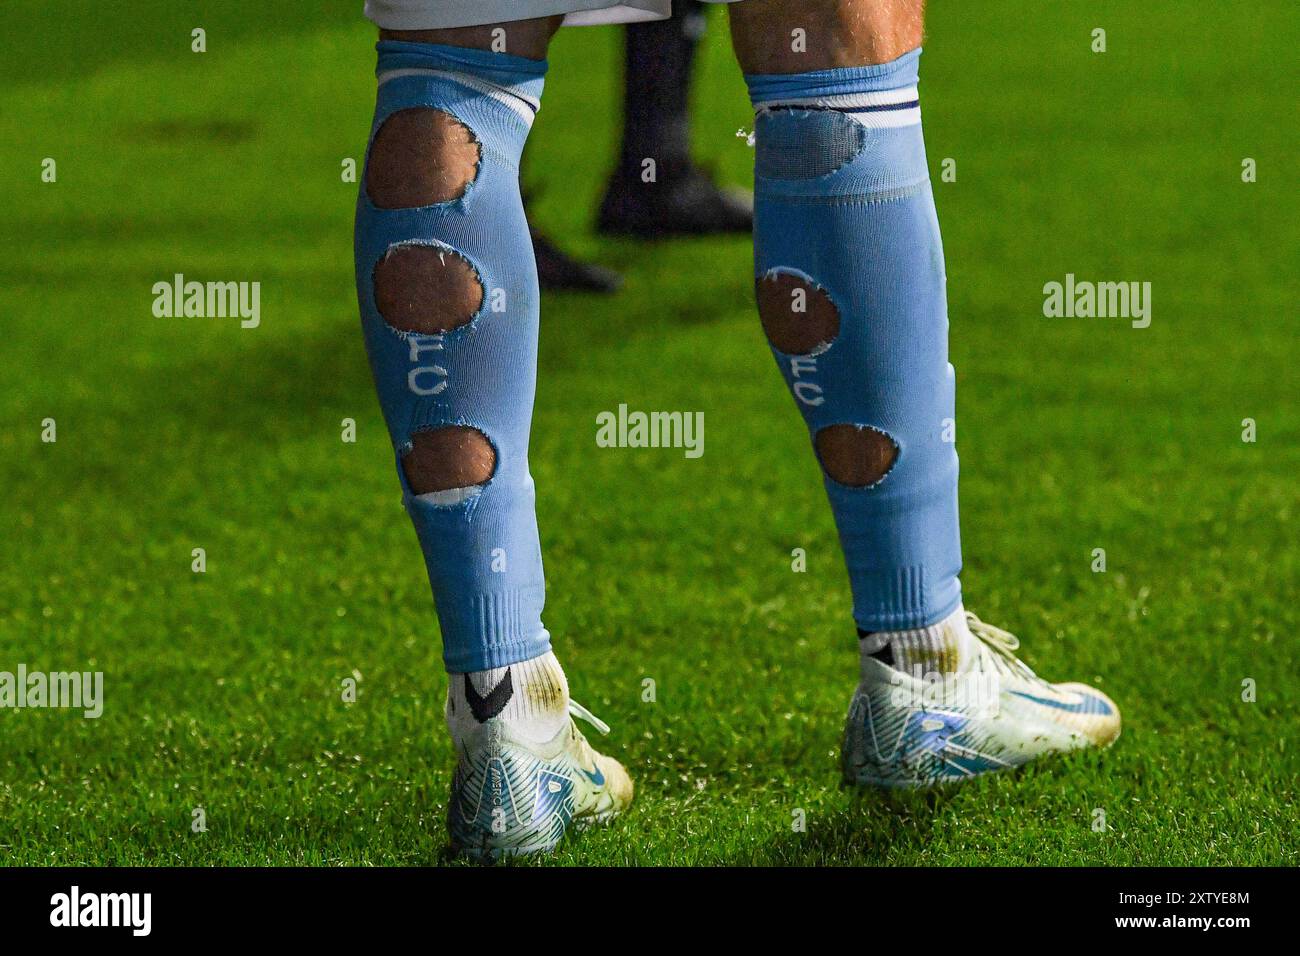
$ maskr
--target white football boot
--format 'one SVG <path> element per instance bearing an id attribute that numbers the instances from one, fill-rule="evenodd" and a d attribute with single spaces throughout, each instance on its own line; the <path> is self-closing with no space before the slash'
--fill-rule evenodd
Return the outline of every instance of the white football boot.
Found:
<path id="1" fill-rule="evenodd" d="M 450 676 L 445 715 L 458 758 L 449 804 L 448 823 L 452 844 L 459 852 L 478 857 L 495 857 L 551 851 L 572 823 L 578 826 L 605 821 L 628 807 L 633 797 L 633 783 L 620 763 L 593 750 L 572 718 L 586 719 L 603 734 L 610 728 L 568 697 L 567 681 L 552 653 L 538 659 L 474 675 L 455 674 Z"/>
<path id="2" fill-rule="evenodd" d="M 1043 755 L 1111 745 L 1120 733 L 1121 719 L 1117 706 L 1102 692 L 1081 683 L 1052 684 L 1040 678 L 1015 655 L 1019 639 L 966 613 L 951 626 L 952 645 L 936 656 L 935 671 L 906 673 L 870 655 L 862 658 L 860 683 L 851 703 L 842 748 L 844 778 L 850 784 L 894 788 L 920 788 L 1020 766 Z"/>

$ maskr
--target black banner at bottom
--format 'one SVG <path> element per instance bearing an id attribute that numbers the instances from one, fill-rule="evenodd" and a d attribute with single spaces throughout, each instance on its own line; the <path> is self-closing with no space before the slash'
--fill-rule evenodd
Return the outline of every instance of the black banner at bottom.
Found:
<path id="1" fill-rule="evenodd" d="M 291 941 L 294 945 L 371 943 L 395 933 L 424 933 L 430 944 L 482 934 L 499 938 L 565 934 L 584 945 L 643 939 L 681 928 L 695 944 L 711 938 L 735 941 L 792 928 L 806 944 L 829 933 L 871 944 L 886 930 L 922 945 L 932 933 L 936 944 L 951 945 L 953 932 L 994 934 L 1008 940 L 1021 933 L 1051 933 L 1057 939 L 1155 935 L 1184 942 L 1193 934 L 1225 944 L 1258 929 L 1277 933 L 1295 922 L 1296 869 L 716 869 L 570 870 L 511 866 L 429 869 L 0 869 L 0 916 L 6 943 L 33 936 L 76 936 L 79 943 Z"/>

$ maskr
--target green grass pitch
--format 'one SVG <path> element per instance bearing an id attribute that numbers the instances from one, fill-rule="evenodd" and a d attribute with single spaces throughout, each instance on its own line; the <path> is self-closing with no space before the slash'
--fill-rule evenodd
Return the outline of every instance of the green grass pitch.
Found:
<path id="1" fill-rule="evenodd" d="M 1091 680 L 1121 703 L 1127 725 L 1115 748 L 928 795 L 855 797 L 838 787 L 838 739 L 857 670 L 846 580 L 808 437 L 767 351 L 754 311 L 749 243 L 743 238 L 644 244 L 595 238 L 589 223 L 617 141 L 619 38 L 612 29 L 562 31 L 525 171 L 536 219 L 571 248 L 626 272 L 619 297 L 546 296 L 532 457 L 549 585 L 547 620 L 576 696 L 615 727 L 599 745 L 625 760 L 639 787 L 629 816 L 564 844 L 559 864 L 1278 864 L 1296 861 L 1298 484 L 1300 454 L 1294 278 L 1297 250 L 1293 121 L 1295 16 L 1281 0 L 1225 8 L 1187 3 L 935 3 L 922 73 L 926 133 L 948 264 L 953 363 L 957 366 L 966 604 L 1021 635 L 1026 660 L 1048 678 Z M 0 173 L 4 251 L 0 264 L 0 670 L 103 670 L 106 708 L 98 721 L 60 710 L 0 710 L 0 862 L 8 864 L 421 864 L 446 862 L 444 814 L 453 758 L 443 733 L 438 629 L 366 366 L 352 286 L 351 222 L 356 186 L 341 180 L 342 160 L 361 157 L 373 102 L 373 36 L 356 0 L 325 3 L 109 3 L 85 18 L 71 0 L 12 0 L 0 9 Z M 695 92 L 696 153 L 727 181 L 746 185 L 753 153 L 735 133 L 753 120 L 715 10 Z M 262 323 L 153 317 L 151 286 L 174 275 L 262 282 Z M 595 415 L 618 407 L 705 412 L 705 454 L 596 447 Z M 1152 282 L 1152 323 L 1044 316 L 1042 286 L 1065 276 Z M 356 674 L 359 700 L 342 703 L 340 682 Z M 207 29 L 207 52 L 190 52 L 191 28 Z M 807 549 L 807 573 L 791 571 L 792 549 Z M 356 420 L 357 442 L 341 442 L 342 419 Z M 57 161 L 57 182 L 40 181 L 44 158 Z M 206 549 L 207 573 L 190 571 L 196 547 Z M 1091 51 L 1093 29 L 1106 29 L 1106 53 Z M 956 181 L 939 181 L 943 159 L 955 159 Z M 40 440 L 45 418 L 56 420 L 57 442 Z"/>

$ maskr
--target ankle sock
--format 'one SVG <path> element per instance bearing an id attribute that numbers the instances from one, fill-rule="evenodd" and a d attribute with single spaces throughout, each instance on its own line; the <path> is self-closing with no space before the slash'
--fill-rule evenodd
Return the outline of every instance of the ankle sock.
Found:
<path id="1" fill-rule="evenodd" d="M 870 657 L 913 676 L 923 676 L 931 673 L 950 674 L 956 672 L 968 652 L 969 642 L 973 639 L 966 622 L 964 608 L 960 605 L 943 620 L 929 626 L 901 630 L 868 632 L 859 630 L 860 650 L 863 658 Z"/>
<path id="2" fill-rule="evenodd" d="M 506 666 L 459 674 L 450 674 L 446 715 L 454 740 L 477 725 L 498 718 L 510 724 L 511 734 L 522 737 L 533 743 L 543 743 L 552 739 L 567 724 L 569 696 L 566 676 L 553 652 L 549 651 L 537 657 Z"/>

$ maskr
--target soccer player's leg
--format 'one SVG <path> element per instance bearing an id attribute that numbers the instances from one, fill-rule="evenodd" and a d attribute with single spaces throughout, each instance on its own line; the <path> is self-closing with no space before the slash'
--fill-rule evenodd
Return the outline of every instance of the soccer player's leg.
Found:
<path id="1" fill-rule="evenodd" d="M 535 380 L 539 298 L 537 276 L 519 192 L 518 161 L 542 94 L 547 42 L 559 18 L 381 36 L 378 51 L 378 98 L 357 207 L 355 242 L 357 291 L 367 351 L 393 446 L 405 503 L 422 546 L 439 618 L 449 682 L 445 716 L 459 759 L 448 813 L 452 840 L 468 852 L 492 855 L 547 850 L 559 840 L 569 822 L 602 819 L 628 805 L 633 787 L 620 764 L 591 750 L 570 715 L 591 716 L 569 700 L 567 683 L 541 619 L 544 586 L 528 448 Z"/>
<path id="2" fill-rule="evenodd" d="M 732 36 L 756 111 L 755 267 L 758 310 L 775 358 L 810 431 L 848 567 L 861 650 L 861 680 L 851 706 L 844 742 L 844 773 L 849 782 L 893 786 L 922 786 L 1022 764 L 1040 754 L 1111 743 L 1120 731 L 1119 711 L 1104 694 L 1082 685 L 1046 683 L 1015 657 L 1016 639 L 964 612 L 961 595 L 953 370 L 948 361 L 944 260 L 925 156 L 918 89 L 923 0 L 742 0 L 731 7 Z"/>

